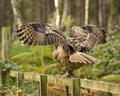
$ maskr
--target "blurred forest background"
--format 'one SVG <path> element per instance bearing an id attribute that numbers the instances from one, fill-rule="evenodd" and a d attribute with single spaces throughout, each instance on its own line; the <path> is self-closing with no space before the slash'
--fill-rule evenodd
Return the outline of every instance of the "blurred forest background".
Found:
<path id="1" fill-rule="evenodd" d="M 63 74 L 65 69 L 65 68 L 55 64 L 58 64 L 52 59 L 52 55 L 51 50 L 53 46 L 46 46 L 48 47 L 42 46 L 43 47 L 38 46 L 34 46 L 22 45 L 15 37 L 15 31 L 20 25 L 32 22 L 49 23 L 51 23 L 55 25 L 61 29 L 67 37 L 69 34 L 70 28 L 75 25 L 80 26 L 84 25 L 89 24 L 97 25 L 102 27 L 106 30 L 107 34 L 107 43 L 104 45 L 97 46 L 89 53 L 93 56 L 98 58 L 102 61 L 99 65 L 93 64 L 95 65 L 86 66 L 79 69 L 74 72 L 78 77 L 85 78 L 109 81 L 110 82 L 115 82 L 120 83 L 120 0 L 0 0 L 0 30 L 2 33 L 2 27 L 7 26 L 11 27 L 10 28 L 11 36 L 9 50 L 9 56 L 7 60 L 7 61 L 0 60 L 0 71 L 8 69 L 20 70 L 25 71 L 36 72 L 50 74 Z M 0 36 L 0 42 L 2 38 L 2 37 L 1 33 Z M 0 45 L 1 50 L 2 49 L 2 45 Z M 48 66 L 49 64 L 49 67 L 45 67 Z M 99 95 L 102 96 L 104 95 Z"/>

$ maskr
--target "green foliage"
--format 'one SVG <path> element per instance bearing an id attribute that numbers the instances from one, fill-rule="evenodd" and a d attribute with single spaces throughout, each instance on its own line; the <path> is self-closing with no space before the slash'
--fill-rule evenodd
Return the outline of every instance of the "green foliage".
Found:
<path id="1" fill-rule="evenodd" d="M 11 63 L 7 61 L 3 60 L 0 60 L 0 71 L 13 70 L 20 70 L 20 69 L 16 63 Z"/>
<path id="2" fill-rule="evenodd" d="M 44 73 L 47 74 L 53 74 L 51 75 L 61 74 L 61 75 L 65 73 L 66 71 L 66 67 L 60 64 L 53 64 L 45 68 Z"/>
<path id="3" fill-rule="evenodd" d="M 15 41 L 14 43 L 13 41 L 13 45 L 11 49 L 11 56 L 10 61 L 15 62 L 19 65 L 20 65 L 20 67 L 26 71 L 30 71 L 31 70 L 36 71 L 34 70 L 38 71 L 39 69 L 39 67 L 48 65 L 52 63 L 56 63 L 53 61 L 52 55 L 52 51 L 51 51 L 53 46 L 34 46 L 22 45 L 19 41 Z M 40 70 L 39 72 L 41 72 Z"/>
<path id="4" fill-rule="evenodd" d="M 101 77 L 102 79 L 102 77 L 110 74 L 113 75 L 119 75 L 120 73 L 120 44 L 119 46 L 120 42 L 120 30 L 116 29 L 112 30 L 110 33 L 113 35 L 109 35 L 111 36 L 107 38 L 107 43 L 103 45 L 99 45 L 93 48 L 93 49 L 90 54 L 92 56 L 97 58 L 101 60 L 101 63 L 99 64 L 95 64 L 87 66 L 81 67 L 79 70 L 75 71 L 75 74 L 79 77 L 85 77 L 91 79 L 99 79 L 99 81 Z M 117 34 L 115 30 L 119 31 L 117 32 Z M 116 27 L 119 28 L 120 28 L 120 27 Z M 116 34 L 113 34 L 114 33 Z"/>

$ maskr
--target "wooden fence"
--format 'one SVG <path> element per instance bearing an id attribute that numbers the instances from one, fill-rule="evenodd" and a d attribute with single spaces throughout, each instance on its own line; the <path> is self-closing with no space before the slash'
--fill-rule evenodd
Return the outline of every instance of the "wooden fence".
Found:
<path id="1" fill-rule="evenodd" d="M 62 78 L 61 76 L 51 75 L 40 74 L 29 72 L 24 72 L 24 73 L 16 71 L 10 71 L 10 76 L 12 77 L 16 77 L 17 79 L 17 84 L 18 88 L 21 87 L 23 79 L 24 77 L 24 80 L 30 80 L 37 81 L 39 83 L 38 90 L 38 96 L 47 96 L 47 85 L 48 83 L 57 84 L 61 84 L 68 87 L 68 89 L 66 91 L 66 96 L 68 96 L 69 89 L 70 87 L 71 91 L 70 89 L 72 96 L 80 96 L 80 89 L 81 87 L 85 88 L 92 89 L 105 92 L 108 92 L 112 94 L 120 94 L 120 84 L 105 82 L 101 81 L 97 81 L 85 79 L 73 78 Z M 20 96 L 20 94 L 17 95 Z"/>

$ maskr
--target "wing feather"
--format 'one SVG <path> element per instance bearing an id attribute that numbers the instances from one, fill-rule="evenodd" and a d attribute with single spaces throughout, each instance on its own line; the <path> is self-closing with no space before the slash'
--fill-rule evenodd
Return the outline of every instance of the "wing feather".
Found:
<path id="1" fill-rule="evenodd" d="M 98 44 L 102 44 L 106 43 L 106 33 L 102 28 L 92 25 L 85 25 L 80 27 L 74 26 L 72 27 L 70 32 L 70 36 L 71 37 L 67 38 L 67 42 L 73 45 L 77 51 L 82 52 L 87 52 L 91 50 L 94 46 L 94 45 Z"/>
<path id="2" fill-rule="evenodd" d="M 57 43 L 64 43 L 66 42 L 66 38 L 62 32 L 58 29 L 53 26 L 54 25 L 49 24 L 45 23 L 47 24 L 34 23 L 30 23 L 28 24 L 27 24 L 20 26 L 16 32 L 17 36 L 17 38 L 24 44 L 35 45 L 39 44 L 37 45 L 51 45 Z"/>
<path id="3" fill-rule="evenodd" d="M 98 63 L 96 64 L 100 63 L 100 60 L 97 59 L 87 54 L 83 53 L 76 51 L 78 52 L 76 52 L 71 55 L 70 56 L 69 60 L 74 63 L 81 63 L 85 64 Z"/>

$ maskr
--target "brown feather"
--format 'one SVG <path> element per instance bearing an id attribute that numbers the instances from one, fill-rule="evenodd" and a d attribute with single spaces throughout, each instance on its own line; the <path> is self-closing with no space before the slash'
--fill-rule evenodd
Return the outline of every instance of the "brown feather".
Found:
<path id="1" fill-rule="evenodd" d="M 78 52 L 78 51 L 74 53 L 75 54 L 70 55 L 70 59 L 68 59 L 72 62 L 81 63 L 89 64 L 94 63 L 100 63 L 100 60 L 96 59 L 91 56 L 84 53 Z"/>
<path id="2" fill-rule="evenodd" d="M 102 28 L 92 25 L 86 25 L 79 27 L 75 26 L 71 28 L 70 35 L 71 36 L 67 39 L 68 45 L 69 43 L 73 45 L 77 51 L 84 52 L 88 52 L 97 44 L 102 44 L 106 43 L 106 33 Z"/>
<path id="3" fill-rule="evenodd" d="M 66 38 L 62 32 L 58 29 L 53 26 L 54 25 L 48 24 L 32 23 L 28 24 L 27 24 L 20 26 L 16 32 L 18 39 L 24 43 L 25 44 L 26 44 L 33 45 L 31 44 L 37 45 L 35 44 L 42 45 L 50 45 L 56 43 L 62 43 L 66 41 Z M 56 38 L 58 39 L 53 39 Z"/>

